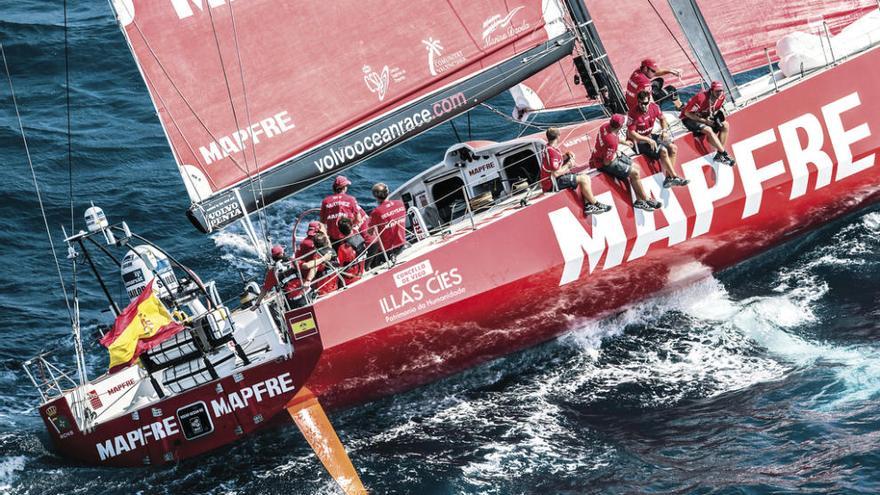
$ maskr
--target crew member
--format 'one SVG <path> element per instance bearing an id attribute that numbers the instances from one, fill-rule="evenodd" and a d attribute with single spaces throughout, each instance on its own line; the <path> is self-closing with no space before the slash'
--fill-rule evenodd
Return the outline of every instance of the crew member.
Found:
<path id="1" fill-rule="evenodd" d="M 637 153 L 643 155 L 653 161 L 659 161 L 666 177 L 663 184 L 665 188 L 688 185 L 689 181 L 677 176 L 674 170 L 677 156 L 677 146 L 672 142 L 668 123 L 658 105 L 651 101 L 650 95 L 647 91 L 643 91 L 638 94 L 639 102 L 635 110 L 630 112 L 627 136 L 635 144 Z M 661 131 L 658 135 L 654 133 L 655 123 L 659 120 Z"/>
<path id="2" fill-rule="evenodd" d="M 319 232 L 314 237 L 315 251 L 311 258 L 306 260 L 306 263 L 314 264 L 308 280 L 312 281 L 311 286 L 317 293 L 320 296 L 326 295 L 335 291 L 338 287 L 338 279 L 336 254 L 332 247 L 327 235 Z"/>
<path id="3" fill-rule="evenodd" d="M 618 133 L 626 121 L 626 117 L 619 114 L 614 114 L 607 123 L 602 125 L 599 129 L 593 152 L 590 161 L 591 166 L 620 180 L 629 180 L 637 199 L 632 206 L 648 211 L 663 207 L 659 201 L 648 198 L 640 181 L 640 175 L 638 169 L 634 167 L 630 158 L 618 152 L 619 142 Z"/>
<path id="4" fill-rule="evenodd" d="M 729 126 L 723 108 L 725 97 L 723 85 L 720 81 L 713 81 L 708 90 L 699 92 L 688 101 L 680 115 L 683 125 L 697 137 L 705 135 L 708 142 L 716 151 L 714 161 L 734 166 L 736 161 L 726 152 L 726 144 L 729 133 Z"/>
<path id="5" fill-rule="evenodd" d="M 328 235 L 332 243 L 340 241 L 343 237 L 339 231 L 337 224 L 339 218 L 346 216 L 350 218 L 357 218 L 359 207 L 356 199 L 352 196 L 347 194 L 347 190 L 351 183 L 346 177 L 340 175 L 335 178 L 333 185 L 333 194 L 324 198 L 321 205 L 320 214 L 320 221 L 326 225 Z"/>
<path id="6" fill-rule="evenodd" d="M 392 262 L 403 249 L 406 243 L 406 208 L 402 201 L 398 200 L 388 199 L 389 191 L 388 186 L 383 183 L 377 183 L 372 188 L 372 195 L 379 204 L 370 214 L 369 223 L 370 227 L 369 231 L 374 240 L 368 251 L 369 268 L 373 268 L 382 264 L 386 257 Z M 384 251 L 386 255 L 379 255 Z"/>
<path id="7" fill-rule="evenodd" d="M 362 277 L 364 270 L 364 260 L 359 258 L 362 253 L 366 250 L 366 243 L 362 236 L 357 232 L 352 232 L 352 221 L 348 217 L 344 217 L 339 220 L 338 224 L 340 231 L 345 237 L 343 241 L 338 244 L 337 251 L 338 262 L 340 269 L 340 278 L 344 286 L 350 285 L 357 281 Z"/>
<path id="8" fill-rule="evenodd" d="M 569 151 L 564 154 L 558 149 L 559 129 L 550 127 L 545 133 L 548 143 L 545 151 L 541 168 L 541 181 L 542 189 L 546 192 L 554 190 L 554 184 L 556 189 L 579 189 L 584 203 L 584 213 L 587 215 L 604 213 L 610 210 L 611 206 L 600 203 L 593 194 L 591 188 L 590 179 L 585 173 L 572 173 L 571 168 L 575 155 Z"/>
<path id="9" fill-rule="evenodd" d="M 308 287 L 308 283 L 314 278 L 316 268 L 322 263 L 330 259 L 330 255 L 315 255 L 312 260 L 298 262 L 299 272 L 297 270 L 296 265 L 286 258 L 283 246 L 275 245 L 271 249 L 272 264 L 268 268 L 260 293 L 252 306 L 253 311 L 259 308 L 262 301 L 269 291 L 281 285 L 289 306 L 293 308 L 304 306 L 308 303 L 305 297 L 303 287 Z"/>
<path id="10" fill-rule="evenodd" d="M 637 93 L 647 90 L 651 92 L 656 102 L 661 103 L 667 99 L 671 100 L 676 109 L 680 109 L 682 105 L 677 93 L 676 88 L 670 85 L 664 87 L 662 76 L 670 74 L 681 77 L 682 71 L 679 69 L 661 69 L 653 59 L 648 58 L 642 61 L 640 66 L 637 70 L 633 72 L 627 84 L 625 95 L 626 103 L 629 111 L 635 109 L 638 103 Z"/>
<path id="11" fill-rule="evenodd" d="M 295 253 L 296 258 L 301 258 L 306 254 L 314 250 L 314 237 L 318 232 L 322 232 L 326 234 L 326 228 L 320 221 L 313 221 L 308 224 L 306 236 L 299 244 Z"/>

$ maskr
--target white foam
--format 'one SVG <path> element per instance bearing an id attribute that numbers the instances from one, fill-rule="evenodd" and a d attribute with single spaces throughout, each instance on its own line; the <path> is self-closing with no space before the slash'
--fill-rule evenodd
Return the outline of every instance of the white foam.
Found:
<path id="1" fill-rule="evenodd" d="M 7 492 L 11 490 L 14 485 L 15 478 L 17 477 L 16 472 L 24 470 L 27 459 L 25 456 L 12 456 L 0 459 L 0 491 Z"/>

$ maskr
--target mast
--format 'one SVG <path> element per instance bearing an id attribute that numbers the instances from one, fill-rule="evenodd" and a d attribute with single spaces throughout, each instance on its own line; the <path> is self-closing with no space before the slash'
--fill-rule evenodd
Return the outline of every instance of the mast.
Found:
<path id="1" fill-rule="evenodd" d="M 567 8 L 576 25 L 576 32 L 588 58 L 587 63 L 575 63 L 582 81 L 590 81 L 593 87 L 597 89 L 605 107 L 612 113 L 619 113 L 626 114 L 626 106 L 623 90 L 615 75 L 613 67 L 590 14 L 583 0 L 564 0 Z"/>
<path id="2" fill-rule="evenodd" d="M 704 81 L 721 81 L 724 85 L 727 93 L 732 101 L 736 101 L 740 96 L 737 86 L 735 82 L 713 35 L 708 26 L 700 8 L 694 0 L 667 0 L 675 18 L 686 38 L 696 59 L 699 71 Z"/>

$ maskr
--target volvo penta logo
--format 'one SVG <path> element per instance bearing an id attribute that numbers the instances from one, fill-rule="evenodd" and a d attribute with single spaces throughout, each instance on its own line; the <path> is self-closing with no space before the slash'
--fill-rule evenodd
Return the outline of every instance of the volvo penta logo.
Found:
<path id="1" fill-rule="evenodd" d="M 445 49 L 441 41 L 432 37 L 429 37 L 421 42 L 427 50 L 428 58 L 427 57 L 429 71 L 432 76 L 436 76 L 452 68 L 462 64 L 466 59 L 462 50 L 457 51 L 453 53 L 445 55 L 443 54 Z"/>

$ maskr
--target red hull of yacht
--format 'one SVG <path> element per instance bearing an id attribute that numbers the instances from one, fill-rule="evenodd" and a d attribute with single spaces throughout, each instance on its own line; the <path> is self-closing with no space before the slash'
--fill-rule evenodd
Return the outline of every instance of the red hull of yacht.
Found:
<path id="1" fill-rule="evenodd" d="M 109 420 L 99 423 L 87 430 L 79 429 L 67 400 L 59 397 L 40 406 L 40 413 L 56 451 L 63 456 L 86 463 L 123 467 L 130 466 L 159 465 L 190 458 L 236 441 L 268 424 L 300 390 L 315 365 L 321 350 L 316 334 L 298 336 L 289 328 L 290 339 L 295 339 L 295 354 L 248 368 Z M 86 397 L 92 401 L 109 401 L 114 391 L 103 390 Z M 309 310 L 299 310 L 286 315 L 307 315 Z M 127 381 L 123 386 L 131 386 Z M 92 407 L 100 407 L 93 402 Z"/>
<path id="2" fill-rule="evenodd" d="M 328 406 L 353 404 L 410 388 L 505 354 L 543 342 L 567 331 L 573 318 L 594 317 L 735 264 L 827 222 L 875 203 L 880 195 L 880 168 L 874 164 L 880 141 L 880 103 L 871 95 L 880 84 L 880 50 L 875 49 L 813 78 L 807 79 L 738 111 L 729 119 L 732 131 L 727 145 L 739 162 L 735 168 L 711 163 L 712 152 L 689 135 L 679 139 L 678 171 L 692 181 L 686 188 L 663 189 L 658 167 L 638 160 L 644 182 L 666 206 L 649 215 L 632 210 L 629 188 L 603 175 L 593 177 L 592 187 L 602 202 L 614 204 L 614 211 L 592 218 L 582 215 L 579 196 L 570 191 L 538 199 L 530 207 L 480 223 L 476 230 L 376 277 L 320 301 L 314 307 L 325 351 L 307 384 Z M 585 124 L 563 141 L 584 163 L 590 154 L 585 137 L 597 124 Z"/>

